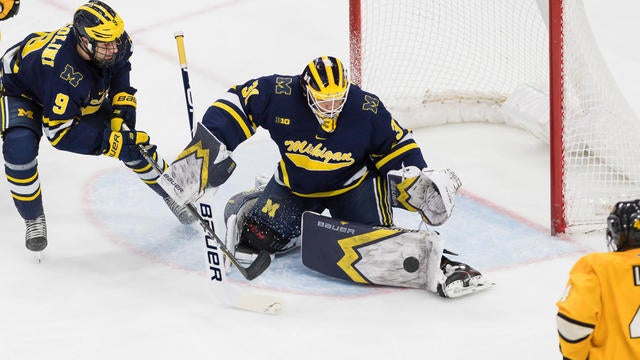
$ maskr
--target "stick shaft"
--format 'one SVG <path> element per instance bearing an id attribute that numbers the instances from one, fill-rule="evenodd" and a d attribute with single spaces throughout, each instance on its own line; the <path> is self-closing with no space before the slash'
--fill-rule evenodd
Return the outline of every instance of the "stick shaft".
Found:
<path id="1" fill-rule="evenodd" d="M 251 280 L 261 274 L 270 265 L 271 259 L 268 253 L 262 251 L 251 265 L 246 268 L 242 266 L 220 238 L 216 234 L 212 224 L 203 219 L 193 204 L 188 204 L 188 209 L 198 220 L 205 233 L 215 240 L 218 244 L 219 248 L 222 252 L 246 279 Z M 180 31 L 174 34 L 177 46 L 179 62 L 180 62 L 186 104 L 188 112 L 191 134 L 192 138 L 194 134 L 194 126 L 193 117 L 194 109 L 189 81 L 189 77 L 184 42 L 184 34 Z M 141 151 L 143 155 L 150 163 L 161 175 L 163 171 L 159 169 L 157 164 L 154 165 L 154 161 L 149 156 L 140 145 Z"/>
<path id="2" fill-rule="evenodd" d="M 189 77 L 188 68 L 186 58 L 186 53 L 184 43 L 184 34 L 181 32 L 176 32 L 174 35 L 176 42 L 183 83 L 184 92 L 191 134 L 193 135 L 194 115 L 194 108 L 190 84 Z"/>

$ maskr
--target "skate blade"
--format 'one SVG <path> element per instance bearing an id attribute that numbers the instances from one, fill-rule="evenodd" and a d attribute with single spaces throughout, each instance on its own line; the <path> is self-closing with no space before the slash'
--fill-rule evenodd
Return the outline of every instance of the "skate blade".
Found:
<path id="1" fill-rule="evenodd" d="M 447 292 L 447 298 L 456 298 L 472 294 L 478 292 L 486 290 L 496 285 L 495 283 L 485 280 L 481 280 L 475 284 L 465 287 L 461 288 L 453 289 Z"/>

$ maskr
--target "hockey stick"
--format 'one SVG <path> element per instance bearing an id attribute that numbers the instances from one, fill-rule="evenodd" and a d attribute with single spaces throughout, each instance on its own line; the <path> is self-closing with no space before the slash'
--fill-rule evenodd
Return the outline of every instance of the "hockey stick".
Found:
<path id="1" fill-rule="evenodd" d="M 179 31 L 173 35 L 176 41 L 181 72 L 183 83 L 184 92 L 188 115 L 189 125 L 190 130 L 193 137 L 193 125 L 194 109 L 192 95 L 189 81 L 189 77 L 186 59 L 186 53 L 184 45 L 184 36 L 183 32 Z"/>
<path id="2" fill-rule="evenodd" d="M 231 287 L 227 280 L 226 267 L 220 263 L 220 249 L 245 277 L 250 276 L 256 277 L 270 265 L 271 259 L 268 253 L 259 255 L 262 259 L 257 259 L 246 269 L 239 265 L 233 256 L 229 257 L 229 252 L 224 245 L 217 248 L 210 243 L 212 236 L 219 245 L 220 241 L 214 233 L 212 219 L 213 215 L 212 206 L 205 201 L 199 201 L 200 208 L 202 217 L 198 217 L 202 226 L 205 217 L 212 221 L 205 224 L 212 224 L 210 229 L 203 227 L 204 233 L 205 250 L 208 264 L 208 273 L 213 290 L 216 290 L 217 297 L 222 300 L 225 304 L 233 307 L 251 311 L 269 314 L 277 314 L 281 311 L 282 305 L 281 299 Z M 174 36 L 176 41 L 183 83 L 191 136 L 194 137 L 193 121 L 194 111 L 184 44 L 184 36 L 182 32 L 176 32 Z M 188 209 L 193 213 L 192 206 Z"/>
<path id="3" fill-rule="evenodd" d="M 271 260 L 270 255 L 266 252 L 261 252 L 251 265 L 246 268 L 242 266 L 234 256 L 229 251 L 225 244 L 215 233 L 212 226 L 212 222 L 207 221 L 197 210 L 193 203 L 188 203 L 187 208 L 192 215 L 196 218 L 206 234 L 205 239 L 205 246 L 207 250 L 207 257 L 209 264 L 210 281 L 223 281 L 225 268 L 220 268 L 218 250 L 221 250 L 223 253 L 247 280 L 251 280 L 257 277 L 269 267 Z M 238 291 L 230 291 L 227 287 L 222 295 L 227 304 L 241 309 L 268 314 L 277 314 L 281 311 L 282 303 L 280 299 L 258 294 Z M 147 161 L 159 174 L 163 174 L 163 169 L 159 165 L 152 157 L 144 146 L 139 144 L 138 148 L 141 154 Z M 211 214 L 210 206 L 208 209 L 203 209 L 203 213 L 207 213 Z M 211 238 L 216 241 L 217 247 L 209 242 Z M 123 125 L 123 129 L 127 130 L 126 125 Z"/>
<path id="4" fill-rule="evenodd" d="M 197 210 L 193 203 L 186 204 L 188 211 L 198 220 L 200 225 L 208 236 L 216 242 L 219 248 L 229 260 L 247 280 L 252 280 L 264 272 L 269 267 L 271 260 L 269 253 L 265 251 L 259 253 L 255 260 L 247 267 L 243 267 L 234 255 L 229 250 L 224 243 L 216 234 L 211 223 L 203 218 L 201 214 Z M 142 144 L 138 144 L 138 149 L 141 154 L 160 176 L 164 171 Z M 122 128 L 123 130 L 130 131 L 123 123 Z"/>
<path id="5" fill-rule="evenodd" d="M 224 254 L 246 279 L 251 280 L 257 277 L 269 267 L 271 258 L 268 252 L 264 251 L 260 253 L 253 263 L 247 267 L 243 267 L 225 245 L 223 241 L 215 234 L 212 223 L 205 220 L 197 211 L 193 204 L 186 204 L 189 210 L 199 221 L 204 230 L 211 238 L 215 239 Z M 173 35 L 176 41 L 179 61 L 181 69 L 181 73 L 183 82 L 183 86 L 188 115 L 191 136 L 193 137 L 193 126 L 194 108 L 189 79 L 188 69 L 186 59 L 186 53 L 184 45 L 184 35 L 180 30 Z M 155 168 L 158 170 L 162 173 L 161 169 Z"/>

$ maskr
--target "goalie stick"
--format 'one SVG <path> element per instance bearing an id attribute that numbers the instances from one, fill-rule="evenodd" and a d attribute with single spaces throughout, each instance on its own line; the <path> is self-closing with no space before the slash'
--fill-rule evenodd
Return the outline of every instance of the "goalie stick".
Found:
<path id="1" fill-rule="evenodd" d="M 268 252 L 264 251 L 260 252 L 254 261 L 247 267 L 243 267 L 237 259 L 229 250 L 224 243 L 216 234 L 210 221 L 205 220 L 192 203 L 185 204 L 189 211 L 197 220 L 207 235 L 216 242 L 219 248 L 227 258 L 247 280 L 252 280 L 264 272 L 269 266 L 271 261 L 271 257 Z M 159 175 L 163 174 L 163 170 L 143 145 L 138 144 L 138 149 L 142 155 Z M 129 129 L 123 123 L 122 127 L 125 131 Z"/>
<path id="2" fill-rule="evenodd" d="M 183 86 L 185 98 L 185 104 L 186 102 L 190 130 L 193 132 L 193 123 L 194 109 L 192 95 L 189 80 L 188 67 L 187 67 L 185 47 L 184 46 L 184 36 L 183 32 L 179 31 L 173 34 L 176 41 L 179 60 L 180 65 L 181 69 L 181 74 L 183 82 Z"/>
<path id="3" fill-rule="evenodd" d="M 251 311 L 270 314 L 276 314 L 280 312 L 283 303 L 280 299 L 258 294 L 250 291 L 230 287 L 227 280 L 228 264 L 220 264 L 222 252 L 244 277 L 250 280 L 258 276 L 270 265 L 271 259 L 268 253 L 261 254 L 248 268 L 243 268 L 217 236 L 213 228 L 213 212 L 210 203 L 207 199 L 212 199 L 216 189 L 208 189 L 198 201 L 200 212 L 197 216 L 202 227 L 203 216 L 210 220 L 205 222 L 203 226 L 205 247 L 207 258 L 209 279 L 216 294 L 227 305 L 238 308 Z M 184 34 L 179 31 L 174 34 L 176 42 L 183 84 L 191 137 L 195 137 L 193 120 L 194 110 L 184 44 Z M 217 241 L 217 247 L 209 241 L 213 238 Z M 192 204 L 188 204 L 189 210 L 193 213 Z"/>
<path id="4" fill-rule="evenodd" d="M 258 276 L 267 269 L 271 261 L 271 257 L 266 251 L 259 254 L 255 261 L 245 268 L 238 261 L 225 245 L 225 244 L 215 233 L 212 222 L 205 220 L 198 212 L 194 205 L 190 203 L 186 205 L 190 212 L 197 218 L 205 233 L 215 240 L 220 249 L 229 260 L 247 280 L 252 280 Z M 193 138 L 193 115 L 194 111 L 188 74 L 188 70 L 184 45 L 184 34 L 179 31 L 174 34 L 176 41 L 185 95 L 185 101 L 187 106 L 191 135 Z M 163 171 L 154 160 L 150 158 L 149 154 L 140 146 L 143 155 L 161 175 Z"/>

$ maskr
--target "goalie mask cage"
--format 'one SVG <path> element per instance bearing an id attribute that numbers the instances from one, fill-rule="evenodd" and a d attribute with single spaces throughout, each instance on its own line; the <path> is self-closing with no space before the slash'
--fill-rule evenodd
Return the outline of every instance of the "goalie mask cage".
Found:
<path id="1" fill-rule="evenodd" d="M 350 38 L 351 78 L 365 89 L 377 94 L 394 115 L 405 127 L 416 128 L 453 122 L 481 121 L 503 123 L 522 128 L 550 144 L 551 168 L 551 234 L 603 229 L 610 210 L 617 201 L 640 198 L 640 123 L 618 89 L 596 44 L 581 0 L 350 0 Z"/>

